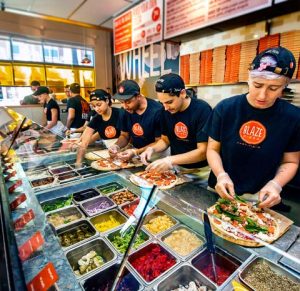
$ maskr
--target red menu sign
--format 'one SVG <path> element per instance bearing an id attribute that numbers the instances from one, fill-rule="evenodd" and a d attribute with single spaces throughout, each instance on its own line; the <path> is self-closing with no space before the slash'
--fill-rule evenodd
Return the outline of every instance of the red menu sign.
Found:
<path id="1" fill-rule="evenodd" d="M 15 200 L 10 203 L 10 208 L 12 211 L 16 209 L 19 205 L 27 199 L 26 195 L 27 194 L 23 193 L 22 194 L 18 196 Z"/>
<path id="2" fill-rule="evenodd" d="M 20 230 L 25 227 L 25 225 L 33 219 L 35 218 L 35 215 L 32 209 L 29 210 L 29 211 L 24 214 L 14 222 L 14 227 L 16 231 Z"/>
<path id="3" fill-rule="evenodd" d="M 15 190 L 17 188 L 22 185 L 22 180 L 17 180 L 11 187 L 10 186 L 8 190 L 9 194 L 12 194 Z"/>
<path id="4" fill-rule="evenodd" d="M 162 29 L 163 7 L 163 0 L 146 0 L 120 16 L 114 19 L 114 53 L 116 54 L 150 44 L 156 42 L 162 41 Z"/>
<path id="5" fill-rule="evenodd" d="M 30 291 L 44 291 L 48 290 L 51 286 L 53 286 L 58 279 L 59 278 L 57 273 L 52 263 L 50 261 L 42 270 L 42 271 L 38 273 L 38 275 L 33 278 L 27 285 L 27 290 Z"/>
<path id="6" fill-rule="evenodd" d="M 37 250 L 43 245 L 44 241 L 44 239 L 41 233 L 38 231 L 28 240 L 21 246 L 19 248 L 19 256 L 22 261 L 26 260 L 27 259 Z"/>
<path id="7" fill-rule="evenodd" d="M 114 20 L 114 47 L 115 53 L 119 53 L 124 51 L 129 50 L 132 48 L 132 15 L 131 11 L 129 11 Z"/>
<path id="8" fill-rule="evenodd" d="M 272 0 L 195 0 L 165 0 L 165 14 L 164 37 L 165 39 L 180 35 L 206 26 L 226 20 L 258 10 L 268 7 L 272 5 Z"/>

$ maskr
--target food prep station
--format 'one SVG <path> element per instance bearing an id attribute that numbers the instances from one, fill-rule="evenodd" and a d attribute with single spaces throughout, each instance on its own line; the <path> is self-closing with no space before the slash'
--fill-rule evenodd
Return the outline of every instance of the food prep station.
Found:
<path id="1" fill-rule="evenodd" d="M 124 170 L 113 172 L 97 172 L 93 175 L 85 175 L 79 170 L 89 170 L 89 164 L 86 160 L 81 169 L 74 168 L 74 157 L 67 153 L 60 153 L 54 156 L 41 158 L 22 159 L 14 163 L 13 167 L 8 172 L 9 162 L 2 160 L 1 168 L 2 178 L 0 182 L 1 192 L 2 215 L 1 219 L 5 229 L 5 239 L 8 243 L 7 254 L 10 260 L 11 274 L 15 287 L 19 290 L 26 290 L 26 285 L 49 262 L 53 263 L 59 279 L 51 290 L 97 290 L 103 290 L 112 285 L 132 234 L 134 225 L 122 238 L 119 231 L 136 207 L 141 195 L 141 189 L 129 182 L 130 170 Z M 219 275 L 216 281 L 213 275 L 207 248 L 202 220 L 203 211 L 215 203 L 217 199 L 217 195 L 203 188 L 199 182 L 195 182 L 183 184 L 169 190 L 159 191 L 159 201 L 147 215 L 133 247 L 130 251 L 118 290 L 174 290 L 180 286 L 188 286 L 192 280 L 205 290 L 233 290 L 232 281 L 247 283 L 247 274 L 257 261 L 269 262 L 272 270 L 276 264 L 276 272 L 282 272 L 300 285 L 300 266 L 293 258 L 299 259 L 299 252 L 293 251 L 299 247 L 300 228 L 294 225 L 280 238 L 269 247 L 251 248 L 242 247 L 216 236 L 216 261 Z M 37 231 L 41 233 L 45 241 L 43 245 L 24 260 L 19 260 L 21 246 Z M 17 229 L 11 226 L 30 209 L 34 212 L 34 218 L 24 226 Z M 13 211 L 10 204 L 24 192 L 28 198 L 17 206 Z M 13 169 L 17 173 L 14 177 L 4 180 Z M 43 184 L 40 179 L 52 180 L 52 182 Z M 292 256 L 287 255 L 291 249 Z"/>

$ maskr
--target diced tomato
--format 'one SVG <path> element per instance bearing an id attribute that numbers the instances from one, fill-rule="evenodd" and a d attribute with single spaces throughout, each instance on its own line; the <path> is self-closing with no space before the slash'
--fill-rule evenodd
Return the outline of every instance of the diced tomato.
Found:
<path id="1" fill-rule="evenodd" d="M 268 232 L 272 234 L 274 234 L 275 230 L 274 226 L 269 226 L 268 228 Z"/>
<path id="2" fill-rule="evenodd" d="M 216 219 L 214 219 L 214 222 L 219 225 L 221 224 L 221 221 L 220 221 Z"/>
<path id="3" fill-rule="evenodd" d="M 264 218 L 265 220 L 265 215 L 264 217 L 263 213 L 256 213 L 259 218 L 263 220 Z"/>
<path id="4" fill-rule="evenodd" d="M 232 221 L 232 225 L 236 227 L 237 225 L 238 227 L 238 221 L 234 220 Z"/>

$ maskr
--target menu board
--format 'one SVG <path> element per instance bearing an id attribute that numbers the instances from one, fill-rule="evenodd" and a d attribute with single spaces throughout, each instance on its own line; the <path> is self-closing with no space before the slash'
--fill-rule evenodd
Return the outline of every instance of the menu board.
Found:
<path id="1" fill-rule="evenodd" d="M 125 51 L 131 50 L 140 47 L 145 46 L 152 43 L 162 41 L 162 36 L 163 0 L 147 0 L 134 7 L 130 10 L 126 12 L 114 19 L 114 53 L 115 55 Z"/>
<path id="2" fill-rule="evenodd" d="M 195 0 L 165 0 L 165 10 L 164 37 L 165 39 L 180 35 L 206 26 L 226 20 L 258 10 L 271 6 L 273 0 Z"/>

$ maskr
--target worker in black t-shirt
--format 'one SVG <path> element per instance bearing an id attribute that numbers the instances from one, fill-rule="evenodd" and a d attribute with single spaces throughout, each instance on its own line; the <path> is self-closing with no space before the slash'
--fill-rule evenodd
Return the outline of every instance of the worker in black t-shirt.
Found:
<path id="1" fill-rule="evenodd" d="M 38 98 L 33 94 L 32 94 L 25 96 L 23 100 L 20 101 L 20 105 L 38 104 L 39 102 Z M 40 82 L 35 80 L 33 81 L 32 81 L 30 85 L 31 85 L 31 89 L 33 93 L 40 87 Z"/>
<path id="2" fill-rule="evenodd" d="M 41 86 L 32 94 L 37 97 L 41 104 L 44 104 L 44 113 L 46 120 L 45 129 L 49 130 L 57 135 L 62 136 L 64 132 L 65 128 L 65 127 L 60 120 L 60 110 L 59 106 L 55 100 L 49 95 L 50 91 L 48 87 Z"/>
<path id="3" fill-rule="evenodd" d="M 154 100 L 147 98 L 141 94 L 139 85 L 134 80 L 125 80 L 118 85 L 117 92 L 113 97 L 121 102 L 123 107 L 125 110 L 124 118 L 121 127 L 121 134 L 115 144 L 109 147 L 109 151 L 112 156 L 118 155 L 120 159 L 128 160 L 142 152 L 150 145 L 156 141 L 156 139 L 160 138 L 161 133 L 160 128 L 160 117 L 162 109 L 161 104 Z M 122 151 L 129 143 L 130 141 L 135 148 Z"/>
<path id="4" fill-rule="evenodd" d="M 153 153 L 160 152 L 170 147 L 171 155 L 162 159 L 157 160 L 147 166 L 147 170 L 160 171 L 166 171 L 178 166 L 188 169 L 192 172 L 198 173 L 199 176 L 206 178 L 209 172 L 207 167 L 206 154 L 208 136 L 202 130 L 211 112 L 211 107 L 205 101 L 197 99 L 193 99 L 187 96 L 184 82 L 180 76 L 176 74 L 170 73 L 160 77 L 155 86 L 158 98 L 166 110 L 162 113 L 161 122 L 161 127 L 162 135 L 160 140 L 140 155 L 143 163 L 147 164 Z"/>
<path id="5" fill-rule="evenodd" d="M 89 111 L 87 119 L 85 122 L 81 127 L 74 129 L 67 130 L 65 133 L 66 136 L 70 136 L 71 134 L 78 133 L 83 133 L 89 123 L 97 114 L 95 110 L 94 110 L 92 105 L 90 101 L 89 103 L 90 109 L 90 113 Z"/>
<path id="6" fill-rule="evenodd" d="M 86 127 L 81 137 L 81 141 L 80 146 L 77 151 L 77 164 L 81 163 L 85 151 L 89 144 L 99 139 L 107 140 L 112 139 L 116 139 L 120 136 L 121 128 L 121 124 L 123 117 L 124 110 L 117 108 L 111 107 L 112 103 L 111 99 L 111 95 L 104 90 L 100 89 L 96 89 L 90 93 L 90 102 L 94 109 L 96 114 L 91 120 Z"/>
<path id="7" fill-rule="evenodd" d="M 209 187 L 217 192 L 222 198 L 231 199 L 236 195 L 242 195 L 242 198 L 255 202 L 261 208 L 272 207 L 280 202 L 282 189 L 295 175 L 299 166 L 300 136 L 300 112 L 299 108 L 282 99 L 283 91 L 290 82 L 297 67 L 294 55 L 288 50 L 282 47 L 273 47 L 263 51 L 255 57 L 249 68 L 248 81 L 249 88 L 248 93 L 230 97 L 223 100 L 217 104 L 204 128 L 209 137 L 207 157 L 212 170 L 208 181 Z"/>
<path id="8" fill-rule="evenodd" d="M 81 96 L 80 95 L 80 85 L 77 83 L 72 83 L 70 86 L 70 97 L 67 102 L 67 109 L 68 113 L 67 120 L 67 129 L 72 131 L 83 126 L 88 117 L 88 112 L 89 114 L 90 108 L 88 102 Z M 79 137 L 81 133 L 74 133 L 70 135 L 73 138 Z"/>

